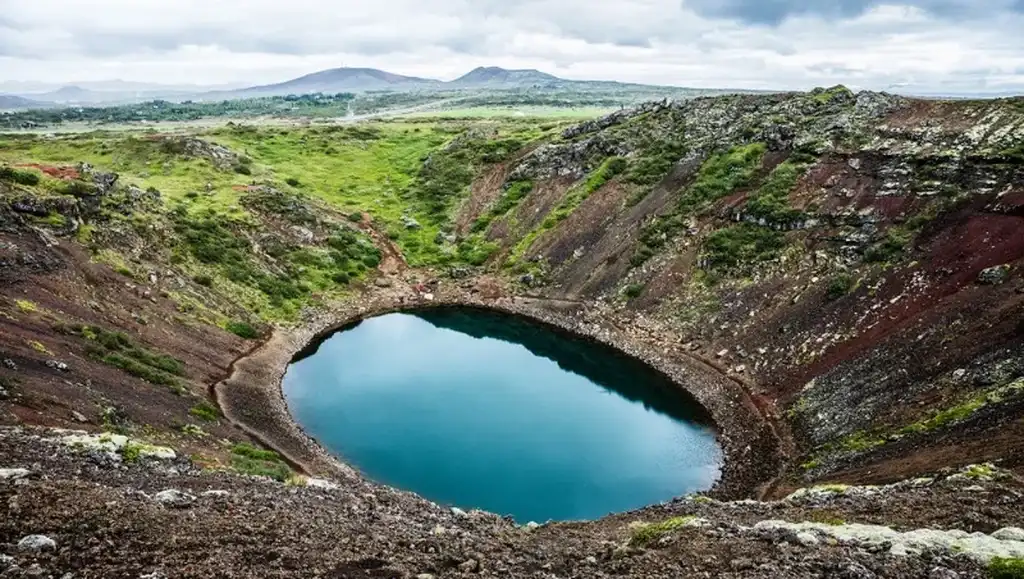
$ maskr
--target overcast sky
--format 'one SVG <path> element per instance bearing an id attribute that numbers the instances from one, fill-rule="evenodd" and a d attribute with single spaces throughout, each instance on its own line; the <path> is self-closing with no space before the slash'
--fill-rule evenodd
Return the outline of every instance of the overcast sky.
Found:
<path id="1" fill-rule="evenodd" d="M 451 79 L 478 65 L 534 68 L 573 79 L 605 79 L 684 86 L 789 89 L 843 83 L 858 88 L 951 92 L 1024 92 L 1024 0 L 899 0 L 900 4 L 855 0 L 323 0 L 0 0 L 0 81 L 72 81 L 117 79 L 174 84 L 266 83 L 338 66 L 367 66 L 403 74 Z"/>

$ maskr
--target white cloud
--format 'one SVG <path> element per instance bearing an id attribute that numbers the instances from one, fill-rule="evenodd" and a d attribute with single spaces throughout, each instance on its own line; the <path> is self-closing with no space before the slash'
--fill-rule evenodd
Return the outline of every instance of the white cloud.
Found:
<path id="1" fill-rule="evenodd" d="M 370 2 L 235 0 L 96 0 L 71 4 L 64 0 L 0 1 L 0 79 L 60 82 L 116 78 L 151 82 L 207 84 L 278 81 L 320 69 L 341 66 L 369 66 L 409 75 L 452 78 L 478 65 L 536 68 L 571 78 L 594 78 L 691 86 L 790 89 L 842 82 L 860 88 L 910 87 L 915 90 L 984 91 L 1024 89 L 1024 44 L 1018 39 L 1024 17 L 1011 1 L 906 0 L 901 4 L 859 0 L 835 0 L 810 6 L 795 0 L 734 0 L 725 2 L 665 0 L 377 0 Z"/>

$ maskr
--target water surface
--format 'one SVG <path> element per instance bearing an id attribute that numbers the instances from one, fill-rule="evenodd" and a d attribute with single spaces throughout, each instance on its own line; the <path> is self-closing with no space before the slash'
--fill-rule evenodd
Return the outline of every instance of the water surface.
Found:
<path id="1" fill-rule="evenodd" d="M 525 521 L 594 519 L 609 513 L 632 509 L 710 487 L 717 478 L 722 454 L 701 407 L 659 373 L 607 347 L 572 338 L 525 320 L 476 309 L 446 308 L 410 314 L 392 314 L 370 319 L 334 334 L 289 367 L 282 386 L 290 409 L 299 424 L 330 451 L 374 480 L 417 493 L 440 504 L 483 509 Z"/>

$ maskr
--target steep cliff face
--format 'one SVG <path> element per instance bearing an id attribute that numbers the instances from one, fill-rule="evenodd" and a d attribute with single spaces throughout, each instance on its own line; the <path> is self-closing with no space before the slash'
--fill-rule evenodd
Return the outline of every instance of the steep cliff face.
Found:
<path id="1" fill-rule="evenodd" d="M 752 381 L 757 392 L 778 403 L 797 435 L 806 477 L 833 476 L 856 463 L 861 469 L 846 475 L 871 479 L 910 473 L 923 464 L 1023 457 L 1024 275 L 1024 103 L 1019 100 L 976 102 L 919 101 L 836 88 L 805 94 L 726 97 L 654 104 L 575 127 L 505 168 L 504 196 L 487 191 L 505 211 L 494 217 L 478 204 L 466 204 L 462 221 L 487 217 L 486 236 L 501 245 L 491 264 L 515 277 L 523 292 L 558 299 L 610 303 L 636 323 L 678 337 L 679 344 Z M 501 204 L 512 192 L 521 198 Z"/>

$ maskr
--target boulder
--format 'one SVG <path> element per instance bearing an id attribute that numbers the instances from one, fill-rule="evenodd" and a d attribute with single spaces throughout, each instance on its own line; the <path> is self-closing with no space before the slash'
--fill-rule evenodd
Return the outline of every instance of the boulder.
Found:
<path id="1" fill-rule="evenodd" d="M 44 535 L 28 535 L 20 540 L 17 545 L 19 550 L 26 552 L 35 552 L 52 551 L 56 549 L 56 542 L 52 539 Z"/>
<path id="2" fill-rule="evenodd" d="M 996 285 L 1004 283 L 1009 277 L 1010 268 L 1007 264 L 998 266 L 987 268 L 980 272 L 977 279 L 979 284 L 986 285 Z"/>
<path id="3" fill-rule="evenodd" d="M 174 489 L 168 489 L 158 492 L 152 499 L 166 506 L 176 508 L 182 508 L 187 507 L 195 501 L 196 497 L 187 493 Z"/>

